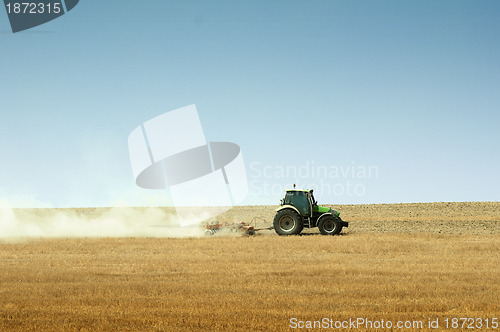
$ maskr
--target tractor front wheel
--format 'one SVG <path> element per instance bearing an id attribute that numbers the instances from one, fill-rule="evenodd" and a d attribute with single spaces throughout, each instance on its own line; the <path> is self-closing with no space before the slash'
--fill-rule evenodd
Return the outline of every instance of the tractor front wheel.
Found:
<path id="1" fill-rule="evenodd" d="M 331 216 L 327 216 L 322 218 L 318 224 L 318 227 L 321 234 L 326 235 L 335 235 L 339 234 L 342 230 L 342 222 L 340 218 Z"/>
<path id="2" fill-rule="evenodd" d="M 302 219 L 298 213 L 290 209 L 285 209 L 277 212 L 274 219 L 273 225 L 275 230 L 277 234 L 282 235 L 295 235 L 300 233 L 304 227 Z"/>

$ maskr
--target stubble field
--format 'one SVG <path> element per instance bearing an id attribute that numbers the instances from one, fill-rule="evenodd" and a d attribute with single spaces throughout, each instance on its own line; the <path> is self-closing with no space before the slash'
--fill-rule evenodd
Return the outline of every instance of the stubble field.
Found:
<path id="1" fill-rule="evenodd" d="M 340 330 L 355 330 L 391 324 L 396 331 L 398 322 L 419 331 L 429 330 L 429 320 L 439 323 L 439 330 L 452 326 L 454 318 L 473 318 L 475 327 L 482 323 L 482 330 L 495 330 L 493 322 L 500 320 L 500 203 L 431 203 L 427 204 L 356 205 L 334 206 L 351 225 L 338 237 L 321 236 L 315 229 L 302 236 L 280 237 L 269 231 L 263 231 L 255 237 L 214 237 L 160 238 L 156 237 L 20 238 L 0 240 L 0 330 L 62 330 L 134 330 L 162 331 L 255 330 L 262 331 L 287 330 L 320 321 L 324 327 L 335 328 L 335 324 L 363 319 L 365 325 L 345 325 Z M 250 221 L 256 216 L 268 222 L 258 222 L 257 226 L 267 227 L 273 216 L 273 207 L 247 207 L 233 208 L 218 219 L 229 222 Z M 30 215 L 39 222 L 49 220 L 62 211 L 46 210 L 14 211 L 25 218 Z M 98 209 L 80 209 L 72 212 L 93 219 L 104 211 Z M 171 213 L 167 208 L 162 213 Z"/>

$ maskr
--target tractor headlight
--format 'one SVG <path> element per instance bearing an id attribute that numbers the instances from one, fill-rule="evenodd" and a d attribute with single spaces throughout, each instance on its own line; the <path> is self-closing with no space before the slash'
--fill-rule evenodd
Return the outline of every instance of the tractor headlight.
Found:
<path id="1" fill-rule="evenodd" d="M 334 217 L 339 217 L 340 213 L 340 212 L 337 211 L 330 208 L 330 211 Z"/>

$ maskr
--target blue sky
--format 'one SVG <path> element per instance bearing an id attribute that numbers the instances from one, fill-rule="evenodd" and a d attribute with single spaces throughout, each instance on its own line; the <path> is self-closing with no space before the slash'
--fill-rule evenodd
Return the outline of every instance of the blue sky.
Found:
<path id="1" fill-rule="evenodd" d="M 0 200 L 14 206 L 58 206 L 156 205 L 169 203 L 168 192 L 144 190 L 135 186 L 128 155 L 127 136 L 136 126 L 162 113 L 196 103 L 207 141 L 229 141 L 241 145 L 251 190 L 244 204 L 277 204 L 282 195 L 281 190 L 294 184 L 315 187 L 319 203 L 359 203 L 500 200 L 500 153 L 498 147 L 500 140 L 500 3 L 496 1 L 82 1 L 71 12 L 51 22 L 24 32 L 12 34 L 5 11 L 0 10 L 0 99 Z M 315 176 L 315 168 L 330 170 L 326 176 Z"/>

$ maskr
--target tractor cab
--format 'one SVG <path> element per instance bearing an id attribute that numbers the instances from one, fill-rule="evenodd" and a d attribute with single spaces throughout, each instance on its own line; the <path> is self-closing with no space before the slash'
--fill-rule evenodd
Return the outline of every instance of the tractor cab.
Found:
<path id="1" fill-rule="evenodd" d="M 316 206 L 316 202 L 313 196 L 313 190 L 297 190 L 286 190 L 285 196 L 282 200 L 282 205 L 289 205 L 296 208 L 296 209 L 302 217 L 312 217 L 313 211 L 314 206 Z"/>

